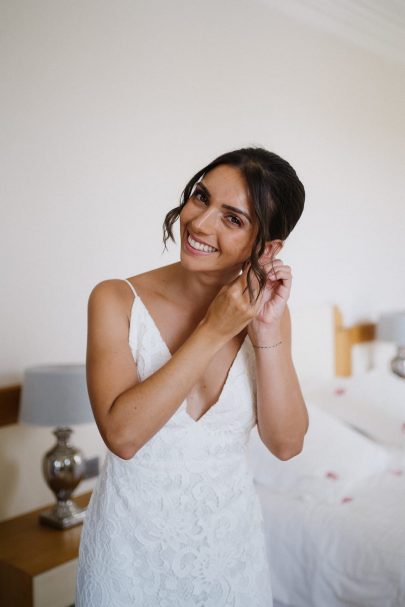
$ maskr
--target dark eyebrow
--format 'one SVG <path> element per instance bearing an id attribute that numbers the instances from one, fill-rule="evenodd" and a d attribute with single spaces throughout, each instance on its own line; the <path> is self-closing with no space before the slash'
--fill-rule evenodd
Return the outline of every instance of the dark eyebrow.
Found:
<path id="1" fill-rule="evenodd" d="M 252 223 L 252 221 L 249 215 L 249 214 L 242 210 L 230 205 L 226 204 L 222 204 L 223 209 L 224 208 L 240 214 L 247 218 L 250 223 Z M 200 181 L 196 183 L 196 187 L 199 186 L 203 189 L 209 199 L 211 197 L 210 193 L 208 189 L 202 181 Z"/>

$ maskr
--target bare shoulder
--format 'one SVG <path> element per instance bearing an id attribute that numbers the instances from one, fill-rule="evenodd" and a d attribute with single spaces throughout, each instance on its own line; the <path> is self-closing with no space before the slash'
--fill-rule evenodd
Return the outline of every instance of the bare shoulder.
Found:
<path id="1" fill-rule="evenodd" d="M 173 270 L 174 263 L 170 265 L 161 267 L 136 275 L 132 276 L 127 279 L 134 286 L 135 290 L 140 292 L 141 295 L 146 294 L 154 297 L 159 296 L 166 300 L 170 293 L 170 286 L 172 282 Z"/>
<path id="2" fill-rule="evenodd" d="M 134 294 L 126 280 L 130 283 L 141 297 L 150 295 L 154 297 L 158 295 L 164 298 L 167 293 L 167 287 L 171 281 L 171 266 L 164 266 L 148 271 L 122 279 L 118 278 L 105 279 L 94 286 L 89 296 L 89 307 L 93 309 L 108 308 L 112 311 L 119 312 L 124 312 L 129 319 L 134 298 Z"/>
<path id="3" fill-rule="evenodd" d="M 96 284 L 90 293 L 88 303 L 90 309 L 96 310 L 108 308 L 112 310 L 120 312 L 124 314 L 129 318 L 131 306 L 134 299 L 134 295 L 129 286 L 123 279 L 106 279 Z"/>

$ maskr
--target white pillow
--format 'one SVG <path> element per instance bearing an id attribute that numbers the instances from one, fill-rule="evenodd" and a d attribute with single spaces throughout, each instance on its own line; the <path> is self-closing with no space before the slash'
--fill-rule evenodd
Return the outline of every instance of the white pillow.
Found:
<path id="1" fill-rule="evenodd" d="M 255 427 L 251 434 L 248 449 L 248 459 L 255 481 L 268 487 L 277 492 L 287 492 L 301 498 L 320 498 L 332 500 L 350 498 L 350 491 L 354 484 L 362 481 L 388 467 L 392 456 L 389 450 L 361 435 L 348 426 L 311 403 L 306 402 L 310 420 L 302 452 L 289 460 L 283 461 L 275 457 L 262 442 Z"/>
<path id="2" fill-rule="evenodd" d="M 400 378 L 387 370 L 371 370 L 366 373 L 348 378 L 335 378 L 317 385 L 303 387 L 304 397 L 330 413 L 381 443 L 395 447 L 405 448 L 405 379 Z"/>

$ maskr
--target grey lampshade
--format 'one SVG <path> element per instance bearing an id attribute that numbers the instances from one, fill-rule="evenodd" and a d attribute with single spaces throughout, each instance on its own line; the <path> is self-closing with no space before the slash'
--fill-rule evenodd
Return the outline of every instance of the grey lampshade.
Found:
<path id="1" fill-rule="evenodd" d="M 25 370 L 20 406 L 19 420 L 28 424 L 47 426 L 65 426 L 93 422 L 94 418 L 91 408 L 87 389 L 85 365 L 77 364 L 66 364 L 64 365 L 36 366 L 30 367 Z"/>
<path id="2" fill-rule="evenodd" d="M 384 314 L 381 316 L 377 324 L 377 339 L 381 341 L 388 341 L 396 343 L 399 346 L 405 346 L 405 311 L 401 311 Z"/>

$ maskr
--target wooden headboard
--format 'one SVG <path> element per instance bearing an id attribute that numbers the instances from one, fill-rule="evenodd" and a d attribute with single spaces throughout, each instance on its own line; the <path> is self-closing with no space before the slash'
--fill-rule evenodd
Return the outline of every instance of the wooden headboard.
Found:
<path id="1" fill-rule="evenodd" d="M 334 326 L 334 337 L 335 351 L 334 356 L 336 376 L 349 376 L 352 372 L 352 357 L 351 353 L 353 345 L 374 340 L 375 338 L 375 325 L 372 323 L 361 323 L 346 327 L 343 324 L 342 316 L 338 306 L 333 306 Z M 0 426 L 18 423 L 18 416 L 21 387 L 20 385 L 12 385 L 10 386 L 0 387 Z"/>
<path id="2" fill-rule="evenodd" d="M 338 307 L 334 306 L 335 362 L 335 372 L 336 376 L 350 376 L 352 373 L 352 345 L 373 341 L 375 339 L 376 327 L 374 323 L 359 323 L 348 327 L 344 327 L 341 313 Z"/>

